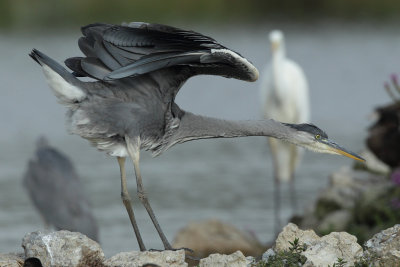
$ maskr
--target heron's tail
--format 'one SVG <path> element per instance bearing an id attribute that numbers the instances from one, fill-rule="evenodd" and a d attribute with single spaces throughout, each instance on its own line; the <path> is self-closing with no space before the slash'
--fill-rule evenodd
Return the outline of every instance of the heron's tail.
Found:
<path id="1" fill-rule="evenodd" d="M 55 95 L 62 104 L 69 105 L 74 104 L 81 101 L 86 98 L 86 93 L 82 86 L 82 82 L 69 72 L 57 62 L 41 52 L 35 49 L 29 54 L 35 61 L 41 65 L 46 78 L 48 83 L 52 90 Z"/>

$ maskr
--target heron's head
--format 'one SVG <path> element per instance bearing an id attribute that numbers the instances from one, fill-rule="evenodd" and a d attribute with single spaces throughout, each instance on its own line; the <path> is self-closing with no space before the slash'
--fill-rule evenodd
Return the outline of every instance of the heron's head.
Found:
<path id="1" fill-rule="evenodd" d="M 271 45 L 271 48 L 272 52 L 276 52 L 277 51 L 283 47 L 284 40 L 284 36 L 282 32 L 279 30 L 274 30 L 270 32 L 269 37 Z"/>
<path id="2" fill-rule="evenodd" d="M 287 141 L 306 148 L 313 151 L 321 153 L 327 153 L 341 155 L 357 160 L 362 161 L 366 161 L 356 154 L 340 146 L 333 141 L 329 139 L 327 134 L 322 130 L 316 126 L 312 124 L 283 124 L 289 127 L 293 130 L 289 137 Z"/>

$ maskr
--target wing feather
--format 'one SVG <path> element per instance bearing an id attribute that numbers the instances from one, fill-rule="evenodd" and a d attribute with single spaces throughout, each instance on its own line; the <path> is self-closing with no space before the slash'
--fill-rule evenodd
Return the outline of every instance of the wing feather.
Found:
<path id="1" fill-rule="evenodd" d="M 250 81 L 254 81 L 258 76 L 258 72 L 254 66 L 243 57 L 220 44 L 212 38 L 193 31 L 188 31 L 165 25 L 136 22 L 122 25 L 116 25 L 96 23 L 81 28 L 84 36 L 79 39 L 79 46 L 86 57 L 72 60 L 68 65 L 78 76 L 86 75 L 101 80 L 111 80 L 137 76 L 167 68 L 176 68 L 178 72 L 185 70 L 186 79 L 193 75 L 204 74 L 218 75 Z M 77 60 L 80 61 L 81 67 L 79 68 Z M 164 79 L 175 79 L 169 76 Z"/>
<path id="2" fill-rule="evenodd" d="M 165 68 L 178 65 L 179 64 L 195 64 L 200 62 L 200 59 L 204 52 L 187 52 L 179 54 L 173 53 L 168 53 L 152 54 L 148 56 L 143 57 L 139 60 L 133 63 L 120 68 L 113 71 L 106 77 L 106 80 L 118 79 L 130 76 L 134 76 Z"/>

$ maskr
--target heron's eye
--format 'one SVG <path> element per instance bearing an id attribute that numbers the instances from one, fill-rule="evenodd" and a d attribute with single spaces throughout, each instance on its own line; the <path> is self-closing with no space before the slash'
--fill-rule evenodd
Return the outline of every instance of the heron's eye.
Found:
<path id="1" fill-rule="evenodd" d="M 321 139 L 321 135 L 317 134 L 316 136 L 315 134 L 315 137 L 317 140 Z"/>

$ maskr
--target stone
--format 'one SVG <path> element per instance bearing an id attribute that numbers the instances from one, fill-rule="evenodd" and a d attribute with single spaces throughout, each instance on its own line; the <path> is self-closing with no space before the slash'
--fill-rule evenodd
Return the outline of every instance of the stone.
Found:
<path id="1" fill-rule="evenodd" d="M 268 260 L 272 257 L 276 255 L 275 251 L 271 248 L 269 249 L 265 252 L 262 254 L 262 258 L 261 259 L 266 262 L 268 262 Z"/>
<path id="2" fill-rule="evenodd" d="M 99 244 L 80 233 L 63 230 L 62 231 L 52 232 L 44 231 L 46 232 L 38 231 L 26 234 L 23 239 L 22 246 L 25 252 L 25 258 L 34 257 L 39 258 L 44 267 L 63 267 L 70 266 L 79 267 L 90 266 L 92 267 L 103 266 L 102 263 L 105 259 L 104 254 Z"/>
<path id="3" fill-rule="evenodd" d="M 357 243 L 357 239 L 356 237 L 345 232 L 333 232 L 326 236 L 320 237 L 312 230 L 300 230 L 295 224 L 288 224 L 278 236 L 275 246 L 275 251 L 281 251 L 288 250 L 291 246 L 289 242 L 293 242 L 297 237 L 300 244 L 306 244 L 307 248 L 302 254 L 308 258 L 304 266 L 324 266 L 333 265 L 340 257 L 347 262 L 348 266 L 352 265 L 355 261 L 363 255 L 362 247 Z"/>
<path id="4" fill-rule="evenodd" d="M 244 256 L 242 252 L 238 251 L 236 251 L 236 252 L 229 255 L 213 254 L 210 255 L 206 258 L 200 260 L 200 262 L 199 267 L 246 267 L 249 263 L 245 256 Z"/>
<path id="5" fill-rule="evenodd" d="M 184 250 L 180 250 L 176 251 L 160 251 L 162 252 L 154 251 L 150 251 L 138 252 L 140 251 L 122 252 L 117 254 L 104 262 L 104 266 L 109 267 L 140 267 L 148 265 L 149 266 L 156 266 L 181 267 L 187 267 L 188 265 L 185 261 L 185 254 Z"/>
<path id="6" fill-rule="evenodd" d="M 362 256 L 363 252 L 362 247 L 357 243 L 357 239 L 356 237 L 345 232 L 333 232 L 328 235 L 324 236 L 307 249 L 303 254 L 307 259 L 305 266 L 324 266 L 333 265 L 340 258 L 347 262 L 346 266 L 350 266 Z"/>
<path id="7" fill-rule="evenodd" d="M 370 199 L 375 204 L 376 198 L 381 199 L 382 194 L 385 195 L 393 186 L 392 182 L 387 179 L 387 176 L 369 172 L 351 169 L 346 166 L 335 172 L 329 177 L 329 186 L 320 192 L 316 202 L 308 207 L 303 216 L 291 220 L 303 229 L 313 229 L 323 233 L 330 231 L 339 231 L 348 230 L 348 226 L 355 223 L 354 219 L 360 211 L 360 205 L 365 206 Z M 368 217 L 369 214 L 368 207 L 366 207 Z M 363 242 L 365 237 L 360 236 Z M 365 235 L 368 238 L 373 235 Z M 358 217 L 357 221 L 362 221 Z"/>
<path id="8" fill-rule="evenodd" d="M 352 219 L 352 215 L 351 211 L 346 209 L 341 209 L 343 210 L 338 210 L 330 213 L 325 216 L 321 221 L 319 224 L 318 229 L 319 232 L 325 232 L 334 230 L 335 231 L 344 231 Z"/>
<path id="9" fill-rule="evenodd" d="M 190 248 L 196 252 L 192 256 L 203 258 L 213 253 L 230 254 L 240 250 L 245 256 L 260 256 L 266 248 L 254 237 L 238 229 L 233 225 L 212 219 L 198 222 L 192 222 L 178 232 L 174 239 L 173 247 L 178 248 L 183 248 L 181 247 Z"/>
<path id="10" fill-rule="evenodd" d="M 8 253 L 6 254 L 0 253 L 0 266 L 3 267 L 20 267 L 23 265 L 24 261 L 23 255 L 12 253 Z"/>
<path id="11" fill-rule="evenodd" d="M 374 262 L 376 266 L 398 266 L 395 264 L 399 264 L 400 260 L 400 224 L 396 224 L 396 225 L 392 227 L 382 231 L 376 234 L 369 240 L 365 243 L 365 247 L 364 258 L 370 259 Z"/>
<path id="12" fill-rule="evenodd" d="M 386 164 L 377 158 L 370 150 L 367 149 L 363 151 L 358 154 L 365 159 L 365 162 L 355 162 L 355 168 L 358 169 L 363 169 L 373 173 L 387 175 L 390 173 L 390 167 Z"/>
<path id="13" fill-rule="evenodd" d="M 289 242 L 293 242 L 297 237 L 299 239 L 300 243 L 305 244 L 309 246 L 313 245 L 315 241 L 319 239 L 319 236 L 312 230 L 302 230 L 297 227 L 298 226 L 292 223 L 290 223 L 284 227 L 282 231 L 278 236 L 275 242 L 275 250 L 278 251 L 283 251 L 288 250 L 291 246 Z"/>

